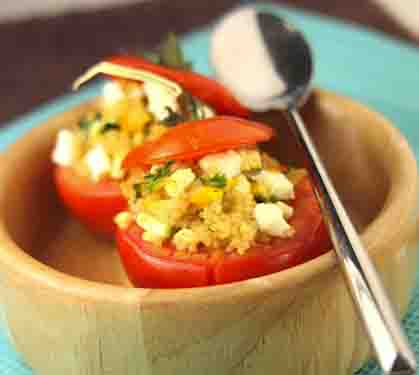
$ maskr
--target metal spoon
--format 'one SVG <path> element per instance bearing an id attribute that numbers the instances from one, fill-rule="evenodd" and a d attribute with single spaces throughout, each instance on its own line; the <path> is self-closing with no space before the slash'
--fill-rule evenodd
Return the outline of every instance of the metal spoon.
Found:
<path id="1" fill-rule="evenodd" d="M 284 110 L 290 126 L 307 158 L 307 168 L 313 180 L 321 207 L 324 214 L 335 250 L 356 307 L 362 320 L 379 363 L 385 374 L 416 374 L 416 360 L 375 269 L 364 248 L 331 182 L 301 117 L 297 109 L 308 93 L 313 72 L 313 64 L 309 46 L 301 33 L 277 16 L 248 7 L 237 9 L 224 17 L 216 27 L 212 37 L 211 56 L 218 77 L 244 105 L 255 111 L 274 109 Z"/>

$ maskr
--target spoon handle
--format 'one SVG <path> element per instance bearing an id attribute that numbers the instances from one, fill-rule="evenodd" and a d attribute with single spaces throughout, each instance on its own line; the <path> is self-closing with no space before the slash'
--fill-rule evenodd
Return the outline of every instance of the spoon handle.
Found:
<path id="1" fill-rule="evenodd" d="M 300 145 L 305 152 L 307 159 L 307 166 L 316 189 L 316 193 L 341 267 L 356 306 L 380 365 L 386 375 L 411 375 L 416 374 L 416 359 L 402 330 L 389 299 L 380 281 L 376 270 L 365 250 L 333 186 L 301 117 L 296 109 L 289 109 L 285 114 Z"/>

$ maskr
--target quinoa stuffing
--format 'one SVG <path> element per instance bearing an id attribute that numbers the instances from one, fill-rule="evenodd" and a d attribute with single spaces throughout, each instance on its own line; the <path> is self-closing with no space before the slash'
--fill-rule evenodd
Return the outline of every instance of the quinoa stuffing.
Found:
<path id="1" fill-rule="evenodd" d="M 79 175 L 86 176 L 96 182 L 105 178 L 120 179 L 124 178 L 124 172 L 121 166 L 123 160 L 130 150 L 147 141 L 155 140 L 165 133 L 168 129 L 189 116 L 197 116 L 188 112 L 186 107 L 182 107 L 183 96 L 187 96 L 190 100 L 195 101 L 186 93 L 179 98 L 167 97 L 157 84 L 142 83 L 126 80 L 117 80 L 106 83 L 103 90 L 103 97 L 99 109 L 86 114 L 72 128 L 62 130 L 58 133 L 56 145 L 52 157 L 53 161 L 58 165 L 66 167 L 73 167 Z M 204 106 L 205 112 L 197 115 L 204 117 L 210 117 L 214 114 L 209 108 Z"/>
<path id="2" fill-rule="evenodd" d="M 116 215 L 115 222 L 122 228 L 127 228 L 134 222 L 143 229 L 143 239 L 159 246 L 167 242 L 175 247 L 178 254 L 198 253 L 222 249 L 226 252 L 244 254 L 257 242 L 269 242 L 273 237 L 288 238 L 293 236 L 295 229 L 287 222 L 293 215 L 294 184 L 304 172 L 298 171 L 291 171 L 288 179 L 288 170 L 276 160 L 261 152 L 254 147 L 207 155 L 196 161 L 177 162 L 169 161 L 163 164 L 153 165 L 149 170 L 133 169 L 121 185 L 122 191 L 129 203 L 129 210 Z"/>

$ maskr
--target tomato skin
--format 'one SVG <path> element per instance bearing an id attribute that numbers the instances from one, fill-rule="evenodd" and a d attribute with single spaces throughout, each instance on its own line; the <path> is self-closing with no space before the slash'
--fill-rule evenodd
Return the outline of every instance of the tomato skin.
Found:
<path id="1" fill-rule="evenodd" d="M 155 141 L 148 142 L 134 149 L 128 154 L 123 163 L 123 167 L 127 169 L 134 167 L 161 163 L 170 160 L 192 160 L 197 159 L 211 153 L 219 152 L 268 141 L 274 136 L 273 129 L 265 125 L 250 121 L 226 116 L 217 116 L 209 119 L 188 122 L 176 126 Z"/>
<path id="2" fill-rule="evenodd" d="M 248 279 L 254 277 L 265 275 L 280 271 L 297 265 L 303 263 L 320 255 L 332 247 L 325 224 L 322 217 L 319 205 L 312 189 L 309 178 L 305 177 L 296 187 L 295 191 L 296 197 L 294 207 L 294 215 L 289 221 L 296 231 L 295 235 L 289 239 L 282 239 L 278 238 L 268 245 L 258 245 L 254 247 L 245 256 L 233 255 L 225 258 L 214 267 L 214 283 L 219 284 Z"/>
<path id="3" fill-rule="evenodd" d="M 154 245 L 141 239 L 143 231 L 137 226 L 133 226 L 127 230 L 118 229 L 116 237 L 119 253 L 130 280 L 136 286 L 147 288 L 180 288 L 206 286 L 210 284 L 210 272 L 209 265 L 204 262 L 196 262 L 177 260 L 172 257 L 172 249 L 166 248 L 161 250 L 167 254 L 158 256 L 152 254 Z"/>
<path id="4" fill-rule="evenodd" d="M 193 95 L 214 108 L 218 113 L 228 115 L 243 117 L 249 117 L 250 111 L 241 105 L 226 88 L 214 80 L 207 77 L 191 71 L 178 69 L 169 68 L 164 66 L 152 63 L 140 57 L 128 56 L 113 56 L 106 60 L 111 63 L 138 69 L 146 70 L 178 83 L 182 87 L 188 91 Z"/>
<path id="5" fill-rule="evenodd" d="M 271 244 L 258 244 L 252 247 L 246 255 L 230 254 L 216 257 L 190 258 L 177 259 L 173 257 L 174 249 L 170 246 L 165 246 L 160 249 L 153 244 L 142 239 L 143 230 L 134 224 L 127 230 L 117 230 L 117 242 L 121 258 L 127 273 L 134 286 L 138 287 L 159 288 L 171 288 L 205 286 L 244 280 L 273 273 L 292 267 L 319 256 L 331 248 L 330 240 L 315 196 L 307 176 L 296 186 L 295 193 L 294 214 L 290 221 L 296 230 L 296 234 L 290 239 L 275 239 Z"/>
<path id="6" fill-rule="evenodd" d="M 109 237 L 115 233 L 116 228 L 113 219 L 116 214 L 127 209 L 127 203 L 121 192 L 118 182 L 113 180 L 107 180 L 96 183 L 91 181 L 86 177 L 79 176 L 71 167 L 56 166 L 54 170 L 54 179 L 57 191 L 63 203 L 75 217 L 93 232 L 99 234 Z"/>

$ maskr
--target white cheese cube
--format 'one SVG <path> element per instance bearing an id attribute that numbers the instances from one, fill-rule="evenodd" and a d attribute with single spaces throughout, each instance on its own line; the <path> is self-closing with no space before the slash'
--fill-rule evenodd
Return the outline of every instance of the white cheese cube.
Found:
<path id="1" fill-rule="evenodd" d="M 256 220 L 258 226 L 261 231 L 272 236 L 278 236 L 284 238 L 291 237 L 294 233 L 294 229 L 288 224 L 284 218 L 283 213 L 280 207 L 273 203 L 261 203 L 256 205 L 254 212 Z"/>
<path id="2" fill-rule="evenodd" d="M 90 173 L 90 175 L 94 181 L 98 181 L 109 173 L 111 169 L 111 163 L 110 159 L 102 145 L 97 145 L 87 153 L 85 157 L 85 161 Z"/>
<path id="3" fill-rule="evenodd" d="M 120 101 L 125 98 L 125 94 L 120 84 L 116 82 L 112 81 L 109 81 L 104 84 L 102 91 L 104 105 L 112 105 Z"/>
<path id="4" fill-rule="evenodd" d="M 213 154 L 208 155 L 203 158 L 199 160 L 199 166 L 207 175 L 212 176 L 216 174 L 220 174 L 224 175 L 227 179 L 232 178 L 238 176 L 241 172 L 241 158 L 239 153 L 231 150 L 226 152 Z"/>
<path id="5" fill-rule="evenodd" d="M 164 187 L 164 188 L 169 197 L 177 197 L 181 194 L 192 184 L 196 177 L 192 170 L 189 168 L 185 169 L 179 169 L 174 172 L 169 178 Z"/>
<path id="6" fill-rule="evenodd" d="M 62 166 L 70 166 L 77 160 L 81 157 L 82 149 L 81 141 L 74 133 L 69 130 L 62 130 L 58 132 L 56 144 L 52 154 L 52 159 L 55 164 Z"/>
<path id="7" fill-rule="evenodd" d="M 179 106 L 176 97 L 169 92 L 165 87 L 160 84 L 153 83 L 149 82 L 144 82 L 143 89 L 148 101 L 148 110 L 155 116 L 157 120 L 162 120 L 166 118 L 169 113 L 167 107 L 169 107 L 172 111 L 177 112 L 179 111 Z"/>
<path id="8" fill-rule="evenodd" d="M 290 219 L 288 218 L 292 217 L 294 211 L 293 207 L 290 206 L 280 201 L 276 202 L 276 204 L 277 205 L 278 205 L 283 213 L 283 215 L 285 219 Z"/>
<path id="9" fill-rule="evenodd" d="M 241 175 L 237 177 L 236 183 L 234 186 L 234 190 L 240 193 L 247 194 L 251 192 L 251 185 L 247 178 L 243 175 Z"/>
<path id="10" fill-rule="evenodd" d="M 273 196 L 279 200 L 283 200 L 294 199 L 294 189 L 293 185 L 283 173 L 275 171 L 262 170 L 261 172 L 254 177 L 255 180 L 267 188 L 269 195 Z"/>
<path id="11" fill-rule="evenodd" d="M 133 220 L 133 217 L 131 213 L 127 211 L 124 211 L 119 213 L 114 217 L 114 221 L 117 226 L 122 229 L 126 229 L 129 227 Z"/>
<path id="12" fill-rule="evenodd" d="M 249 171 L 257 169 L 259 169 L 262 167 L 262 163 L 261 156 L 258 150 L 254 149 L 250 149 L 248 150 L 243 150 L 239 151 L 239 153 L 241 157 L 241 170 L 244 171 Z"/>
<path id="13" fill-rule="evenodd" d="M 190 229 L 185 228 L 180 230 L 174 235 L 174 236 L 172 240 L 177 250 L 193 250 L 196 248 L 197 242 L 197 238 L 194 232 Z"/>
<path id="14" fill-rule="evenodd" d="M 215 116 L 216 114 L 214 110 L 208 106 L 207 105 L 203 105 L 197 108 L 200 108 L 200 110 L 199 114 L 200 118 L 210 118 Z"/>
<path id="15" fill-rule="evenodd" d="M 144 234 L 148 232 L 154 239 L 158 239 L 162 240 L 170 236 L 171 231 L 169 225 L 165 223 L 159 221 L 154 217 L 146 213 L 140 212 L 136 218 L 136 222 L 139 226 L 145 230 Z M 143 234 L 143 238 L 146 239 L 144 236 Z M 150 239 L 152 237 L 147 237 Z"/>

